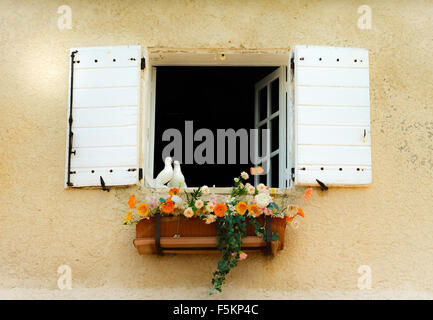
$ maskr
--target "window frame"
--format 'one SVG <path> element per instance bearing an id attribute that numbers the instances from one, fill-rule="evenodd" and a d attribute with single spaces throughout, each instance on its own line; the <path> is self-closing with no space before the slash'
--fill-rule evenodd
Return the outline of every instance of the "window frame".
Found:
<path id="1" fill-rule="evenodd" d="M 280 67 L 256 83 L 255 90 L 255 128 L 259 128 L 265 125 L 272 131 L 272 120 L 278 117 L 279 130 L 278 134 L 279 146 L 276 150 L 272 151 L 272 132 L 269 138 L 269 156 L 265 157 L 265 161 L 269 161 L 270 171 L 266 179 L 266 185 L 275 184 L 272 181 L 272 158 L 278 155 L 279 167 L 286 168 L 288 164 L 285 161 L 289 152 L 289 147 L 287 137 L 288 126 L 286 112 L 287 114 L 287 105 L 285 92 L 287 92 L 287 85 L 285 79 L 285 73 L 287 73 L 287 67 Z M 279 103 L 278 110 L 272 113 L 271 89 L 272 83 L 277 79 L 279 79 L 278 95 L 279 95 Z M 260 92 L 266 87 L 266 115 L 264 119 L 260 119 Z M 287 181 L 291 179 L 286 170 L 279 170 L 278 181 L 279 188 L 287 187 Z M 259 184 L 259 176 L 254 176 L 254 184 Z M 260 131 L 258 141 L 261 141 Z"/>
<path id="2" fill-rule="evenodd" d="M 156 80 L 156 67 L 161 66 L 278 66 L 285 70 L 285 81 L 280 81 L 280 99 L 284 99 L 286 112 L 280 120 L 280 127 L 283 122 L 286 127 L 286 138 L 282 137 L 280 129 L 280 141 L 286 144 L 285 162 L 281 164 L 280 157 L 280 176 L 286 175 L 287 186 L 279 188 L 280 192 L 292 187 L 290 168 L 292 167 L 293 151 L 292 133 L 294 122 L 293 113 L 292 94 L 290 89 L 290 64 L 291 52 L 290 48 L 271 49 L 184 49 L 150 47 L 145 49 L 143 54 L 146 60 L 146 66 L 143 78 L 142 93 L 142 113 L 140 117 L 142 128 L 140 163 L 143 170 L 143 176 L 148 175 L 153 178 L 156 174 L 153 172 L 154 164 L 155 124 Z M 219 187 L 212 190 L 224 193 L 229 192 L 232 187 Z M 145 178 L 141 182 L 141 186 L 145 188 Z M 159 189 L 148 188 L 154 190 Z"/>

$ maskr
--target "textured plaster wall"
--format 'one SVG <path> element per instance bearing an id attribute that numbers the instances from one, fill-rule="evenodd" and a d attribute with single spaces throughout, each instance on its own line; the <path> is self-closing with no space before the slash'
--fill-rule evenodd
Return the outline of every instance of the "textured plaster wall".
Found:
<path id="1" fill-rule="evenodd" d="M 112 190 L 108 193 L 97 190 L 67 190 L 63 189 L 64 177 L 69 55 L 70 47 L 134 44 L 149 46 L 197 48 L 279 48 L 302 44 L 362 47 L 370 50 L 371 78 L 371 113 L 374 184 L 367 188 L 333 188 L 325 194 L 317 192 L 305 209 L 307 216 L 298 230 L 288 230 L 285 250 L 272 260 L 259 255 L 252 255 L 233 272 L 221 298 L 340 298 L 379 297 L 383 298 L 418 297 L 433 298 L 433 201 L 432 197 L 433 155 L 432 63 L 433 17 L 433 1 L 112 1 L 34 1 L 0 0 L 0 298 L 43 298 L 204 298 L 217 260 L 217 256 L 187 256 L 173 257 L 139 256 L 132 244 L 134 230 L 121 225 L 127 196 L 136 191 L 135 187 Z M 61 292 L 57 287 L 57 268 L 63 264 L 71 265 L 73 274 L 73 290 Z M 373 17 L 371 30 L 357 29 L 357 7 L 363 4 L 370 5 Z M 71 30 L 59 30 L 57 8 L 64 3 L 72 7 L 73 23 Z M 357 287 L 359 265 L 369 265 L 372 269 L 372 289 L 361 291 Z"/>

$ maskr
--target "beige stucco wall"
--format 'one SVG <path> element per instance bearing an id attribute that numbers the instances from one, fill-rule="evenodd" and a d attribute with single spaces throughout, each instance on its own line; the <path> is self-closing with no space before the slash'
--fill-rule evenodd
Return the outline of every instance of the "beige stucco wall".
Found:
<path id="1" fill-rule="evenodd" d="M 205 298 L 217 260 L 217 256 L 185 256 L 173 257 L 139 256 L 132 244 L 134 229 L 120 225 L 127 197 L 136 187 L 116 189 L 108 193 L 97 190 L 64 190 L 64 177 L 69 55 L 70 47 L 136 44 L 143 46 L 206 48 L 284 48 L 299 44 L 363 47 L 370 51 L 371 81 L 371 113 L 374 184 L 366 188 L 333 188 L 326 193 L 316 193 L 305 209 L 307 216 L 300 229 L 287 231 L 286 249 L 273 259 L 253 254 L 232 272 L 221 298 L 346 298 L 374 297 L 387 298 L 418 297 L 433 298 L 433 203 L 432 194 L 433 158 L 433 111 L 432 104 L 433 62 L 433 5 L 431 1 L 139 1 L 34 1 L 0 0 L 0 298 Z M 64 264 L 70 265 L 73 273 L 73 290 L 61 292 L 57 287 L 57 268 Z M 71 30 L 59 30 L 57 26 L 57 8 L 65 3 L 72 7 L 73 25 Z M 371 5 L 373 20 L 372 30 L 357 29 L 357 7 L 363 4 Z M 357 287 L 359 265 L 369 265 L 372 269 L 372 289 L 361 291 Z"/>

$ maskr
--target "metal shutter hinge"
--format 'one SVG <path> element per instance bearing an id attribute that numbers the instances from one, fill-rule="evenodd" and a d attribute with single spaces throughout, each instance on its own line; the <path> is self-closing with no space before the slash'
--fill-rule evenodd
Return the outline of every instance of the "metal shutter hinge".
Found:
<path id="1" fill-rule="evenodd" d="M 110 191 L 109 188 L 106 187 L 105 182 L 102 177 L 103 176 L 100 176 L 100 180 L 101 186 L 103 191 L 107 191 L 108 193 Z"/>
<path id="2" fill-rule="evenodd" d="M 141 59 L 141 70 L 144 70 L 146 66 L 146 62 L 144 57 L 142 58 Z"/>
<path id="3" fill-rule="evenodd" d="M 316 180 L 320 187 L 322 191 L 324 191 L 328 190 L 328 186 L 327 186 L 321 181 L 317 179 Z"/>

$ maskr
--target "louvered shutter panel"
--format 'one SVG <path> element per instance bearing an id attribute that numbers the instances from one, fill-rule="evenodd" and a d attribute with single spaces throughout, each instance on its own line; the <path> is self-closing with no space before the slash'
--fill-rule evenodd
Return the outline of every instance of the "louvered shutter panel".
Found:
<path id="1" fill-rule="evenodd" d="M 368 50 L 353 48 L 309 46 L 295 46 L 294 53 L 295 145 L 295 185 L 317 185 L 316 178 L 327 185 L 344 186 L 369 185 L 372 181 L 371 160 L 369 73 Z"/>
<path id="2" fill-rule="evenodd" d="M 72 153 L 69 158 L 69 141 L 68 139 L 67 163 L 70 159 L 70 186 L 74 187 L 93 186 L 101 186 L 100 177 L 102 177 L 106 185 L 125 185 L 138 183 L 138 126 L 140 78 L 140 46 L 117 46 L 115 47 L 99 47 L 71 49 L 71 53 L 76 51 L 71 74 L 71 79 L 73 86 L 70 90 L 72 105 L 72 140 L 71 149 Z M 68 181 L 68 172 L 66 172 L 66 181 Z"/>

